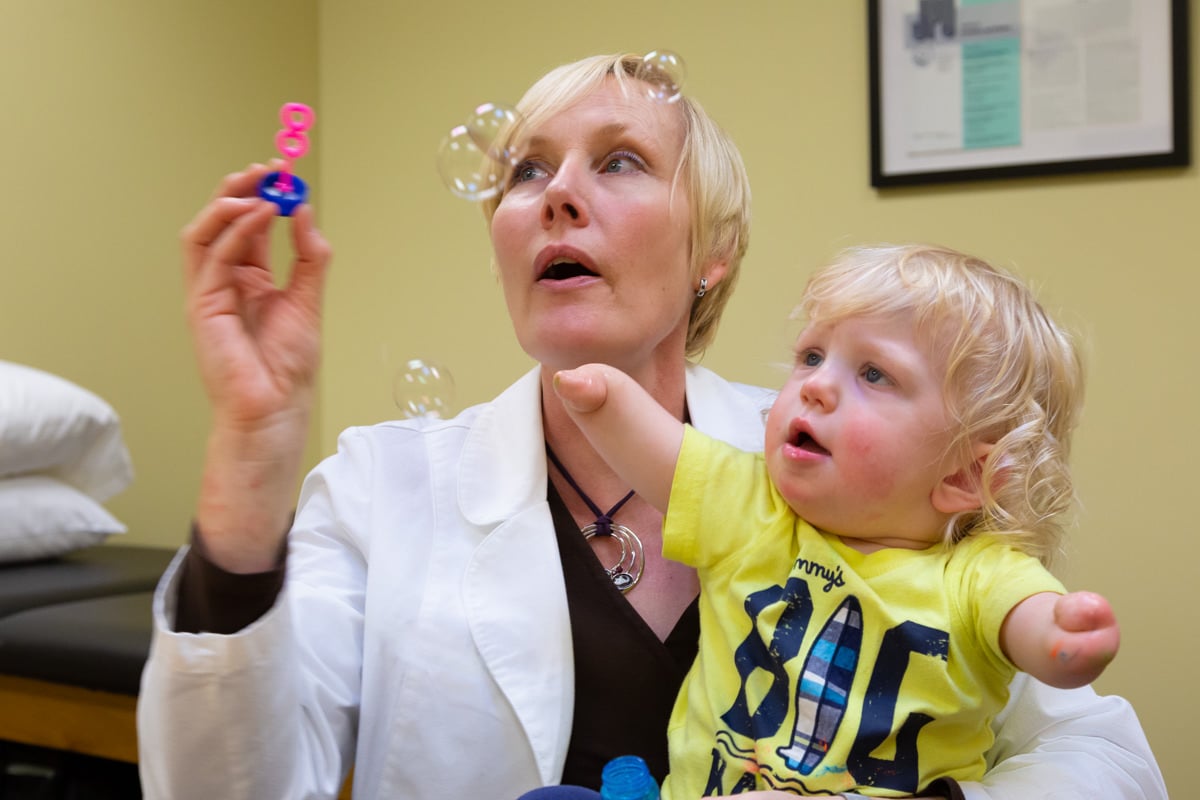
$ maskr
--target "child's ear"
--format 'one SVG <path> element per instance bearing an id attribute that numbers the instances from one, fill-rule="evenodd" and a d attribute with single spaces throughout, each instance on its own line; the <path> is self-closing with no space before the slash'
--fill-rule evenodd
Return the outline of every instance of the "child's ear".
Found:
<path id="1" fill-rule="evenodd" d="M 960 469 L 943 477 L 934 488 L 930 498 L 934 507 L 939 513 L 950 514 L 976 510 L 982 507 L 983 502 L 981 477 L 984 463 L 994 444 L 978 442 L 972 446 L 971 461 Z"/>

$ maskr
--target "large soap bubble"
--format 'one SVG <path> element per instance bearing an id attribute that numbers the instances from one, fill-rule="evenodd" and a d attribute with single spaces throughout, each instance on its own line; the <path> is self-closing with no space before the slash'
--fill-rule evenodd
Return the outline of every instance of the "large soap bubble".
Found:
<path id="1" fill-rule="evenodd" d="M 438 171 L 448 189 L 457 196 L 473 201 L 482 201 L 494 196 L 501 190 L 503 177 L 514 165 L 514 156 L 511 147 L 511 130 L 519 120 L 519 114 L 509 107 L 494 103 L 485 103 L 473 110 L 465 124 L 454 127 L 439 145 L 437 160 Z"/>

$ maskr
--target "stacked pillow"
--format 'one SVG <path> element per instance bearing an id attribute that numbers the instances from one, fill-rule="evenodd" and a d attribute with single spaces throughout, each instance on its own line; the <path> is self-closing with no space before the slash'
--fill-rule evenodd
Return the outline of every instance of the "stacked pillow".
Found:
<path id="1" fill-rule="evenodd" d="M 49 557 L 99 543 L 112 534 L 124 533 L 127 529 L 100 504 L 127 488 L 133 479 L 131 459 L 123 439 L 119 417 L 109 404 L 94 394 L 61 377 L 24 365 L 0 361 L 0 561 L 15 561 Z"/>

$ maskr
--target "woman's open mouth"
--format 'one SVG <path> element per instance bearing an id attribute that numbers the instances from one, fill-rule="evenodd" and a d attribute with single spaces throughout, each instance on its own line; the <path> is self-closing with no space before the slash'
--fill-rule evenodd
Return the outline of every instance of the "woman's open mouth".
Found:
<path id="1" fill-rule="evenodd" d="M 588 276 L 595 277 L 596 273 L 577 261 L 563 259 L 552 262 L 540 275 L 539 280 L 566 280 L 571 278 Z"/>

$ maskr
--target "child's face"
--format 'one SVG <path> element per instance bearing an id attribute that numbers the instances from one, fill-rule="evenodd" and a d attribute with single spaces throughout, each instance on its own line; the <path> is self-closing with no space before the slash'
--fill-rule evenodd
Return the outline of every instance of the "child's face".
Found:
<path id="1" fill-rule="evenodd" d="M 765 457 L 772 479 L 790 506 L 813 526 L 848 539 L 869 539 L 883 546 L 918 546 L 939 541 L 947 517 L 935 509 L 930 498 L 939 481 L 958 470 L 946 452 L 953 431 L 942 393 L 943 367 L 917 339 L 912 318 L 905 315 L 879 318 L 849 318 L 833 323 L 810 324 L 797 338 L 795 366 L 772 408 L 767 419 Z"/>

